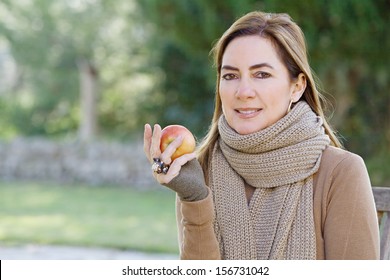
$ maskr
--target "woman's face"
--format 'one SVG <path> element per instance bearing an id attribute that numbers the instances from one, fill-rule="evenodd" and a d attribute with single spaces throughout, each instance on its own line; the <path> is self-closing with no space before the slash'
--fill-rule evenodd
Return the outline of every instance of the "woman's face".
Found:
<path id="1" fill-rule="evenodd" d="M 280 59 L 274 46 L 270 40 L 256 35 L 250 35 L 233 39 L 226 48 L 222 58 L 221 72 L 219 84 L 219 91 L 222 104 L 223 113 L 229 125 L 240 134 L 250 134 L 261 130 L 273 124 L 286 115 L 290 101 L 297 102 L 302 95 L 306 85 L 305 75 L 301 74 L 295 81 L 291 81 L 287 68 Z"/>

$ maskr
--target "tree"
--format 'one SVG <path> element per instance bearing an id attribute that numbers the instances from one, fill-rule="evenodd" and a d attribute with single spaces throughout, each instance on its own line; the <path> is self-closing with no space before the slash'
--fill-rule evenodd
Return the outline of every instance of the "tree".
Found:
<path id="1" fill-rule="evenodd" d="M 4 0 L 0 5 L 0 33 L 7 39 L 12 54 L 22 74 L 20 82 L 21 86 L 17 94 L 19 98 L 10 98 L 9 104 L 13 103 L 9 113 L 14 124 L 25 134 L 57 134 L 63 132 L 68 132 L 79 128 L 79 136 L 81 140 L 88 141 L 96 136 L 98 121 L 99 100 L 106 89 L 101 89 L 102 83 L 119 83 L 122 78 L 136 67 L 128 64 L 124 71 L 126 61 L 130 61 L 141 42 L 132 43 L 136 37 L 135 33 L 140 31 L 135 29 L 130 16 L 134 11 L 134 6 L 132 2 L 125 1 L 93 0 L 56 1 L 44 0 L 16 1 Z M 114 77 L 111 73 L 116 70 L 121 74 Z M 21 102 L 26 99 L 30 102 Z"/>

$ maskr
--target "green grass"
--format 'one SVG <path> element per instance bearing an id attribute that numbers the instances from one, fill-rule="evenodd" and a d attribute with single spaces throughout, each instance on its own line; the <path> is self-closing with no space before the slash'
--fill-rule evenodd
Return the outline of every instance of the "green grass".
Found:
<path id="1" fill-rule="evenodd" d="M 93 246 L 156 252 L 178 253 L 175 217 L 174 193 L 167 190 L 156 191 L 136 191 L 128 188 L 75 186 L 31 183 L 8 183 L 0 182 L 0 243 L 5 245 L 34 244 L 53 244 L 83 246 Z"/>

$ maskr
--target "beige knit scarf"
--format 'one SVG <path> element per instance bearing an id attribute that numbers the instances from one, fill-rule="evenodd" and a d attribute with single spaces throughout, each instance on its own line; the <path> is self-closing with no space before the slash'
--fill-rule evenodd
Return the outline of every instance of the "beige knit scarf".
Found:
<path id="1" fill-rule="evenodd" d="M 258 132 L 247 135 L 240 135 L 230 127 L 222 115 L 219 121 L 219 128 L 220 138 L 213 150 L 211 161 L 210 184 L 213 194 L 216 215 L 215 224 L 215 232 L 219 241 L 222 259 L 316 259 L 316 245 L 313 212 L 313 174 L 318 170 L 322 152 L 329 143 L 329 138 L 324 132 L 322 119 L 315 114 L 306 102 L 301 101 L 284 117 L 272 126 Z M 255 187 L 255 191 L 248 205 L 245 193 L 245 184 Z"/>

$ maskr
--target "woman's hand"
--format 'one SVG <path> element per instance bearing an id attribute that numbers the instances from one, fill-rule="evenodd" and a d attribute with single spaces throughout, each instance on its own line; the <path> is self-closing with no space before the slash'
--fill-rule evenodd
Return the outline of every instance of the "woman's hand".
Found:
<path id="1" fill-rule="evenodd" d="M 162 153 L 160 149 L 161 135 L 161 128 L 159 124 L 155 124 L 153 130 L 149 124 L 146 124 L 144 130 L 144 151 L 150 163 L 153 164 L 154 162 L 153 158 L 159 158 L 165 165 L 169 165 L 169 168 L 166 174 L 162 173 L 153 172 L 153 175 L 157 181 L 161 184 L 168 184 L 174 178 L 178 176 L 181 170 L 182 166 L 196 157 L 196 153 L 190 153 L 179 157 L 172 162 L 171 157 L 179 146 L 183 143 L 183 138 L 179 136 L 167 147 L 163 153 Z"/>

